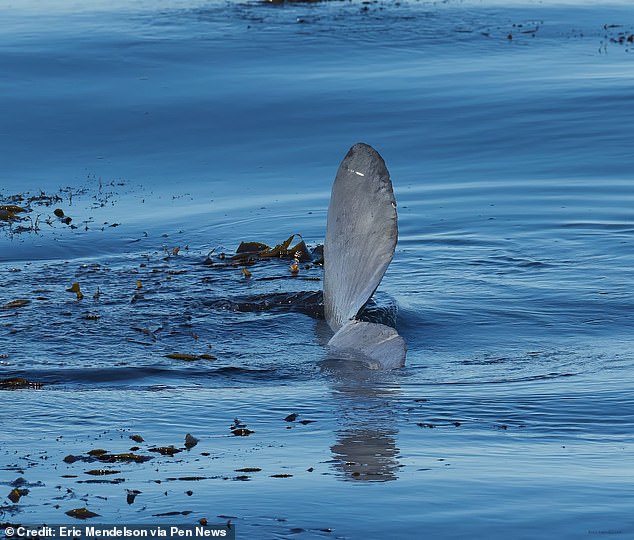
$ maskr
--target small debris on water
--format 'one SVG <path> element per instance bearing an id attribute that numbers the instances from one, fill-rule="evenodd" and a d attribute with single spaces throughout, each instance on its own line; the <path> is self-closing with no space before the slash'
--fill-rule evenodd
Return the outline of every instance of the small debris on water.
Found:
<path id="1" fill-rule="evenodd" d="M 125 490 L 127 491 L 127 495 L 126 500 L 127 504 L 130 505 L 134 503 L 137 496 L 142 493 L 141 491 L 137 490 Z"/>
<path id="2" fill-rule="evenodd" d="M 185 437 L 185 448 L 190 449 L 197 445 L 199 441 L 199 439 L 188 433 L 187 433 Z"/>

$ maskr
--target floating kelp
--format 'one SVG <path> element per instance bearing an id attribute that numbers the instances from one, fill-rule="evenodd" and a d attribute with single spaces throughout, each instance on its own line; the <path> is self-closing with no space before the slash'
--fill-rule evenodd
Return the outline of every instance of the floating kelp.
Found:
<path id="1" fill-rule="evenodd" d="M 237 428 L 232 430 L 231 429 L 232 434 L 236 436 L 248 436 L 253 433 L 255 433 L 256 432 L 247 428 Z"/>
<path id="2" fill-rule="evenodd" d="M 141 463 L 151 459 L 153 457 L 136 454 L 131 452 L 125 453 L 111 453 L 104 449 L 97 448 L 86 452 L 86 455 L 76 455 L 70 454 L 64 457 L 63 461 L 68 464 L 72 464 L 78 461 L 91 463 L 90 462 L 100 461 L 104 463 L 127 462 L 132 462 Z M 95 472 L 89 472 L 86 474 L 98 474 Z M 102 474 L 115 474 L 105 472 Z"/>
<path id="3" fill-rule="evenodd" d="M 82 300 L 84 296 L 80 289 L 80 285 L 78 282 L 74 282 L 71 286 L 71 287 L 65 290 L 68 292 L 72 292 L 76 293 L 77 300 Z"/>
<path id="4" fill-rule="evenodd" d="M 61 196 L 57 195 L 49 195 L 42 191 L 40 191 L 37 195 L 32 195 L 28 193 L 13 195 L 7 198 L 13 202 L 20 202 L 30 211 L 34 204 L 38 204 L 47 206 L 51 206 L 55 202 L 60 202 L 63 200 Z"/>
<path id="5" fill-rule="evenodd" d="M 608 42 L 615 44 L 626 45 L 634 43 L 634 34 L 631 29 L 624 28 L 624 26 L 620 24 L 604 24 L 603 28 L 605 32 L 604 41 L 601 41 L 603 45 Z"/>
<path id="6" fill-rule="evenodd" d="M 15 488 L 9 493 L 8 497 L 10 501 L 16 504 L 19 502 L 20 498 L 28 494 L 29 490 L 27 489 Z"/>
<path id="7" fill-rule="evenodd" d="M 4 221 L 8 222 L 19 219 L 18 218 L 15 214 L 14 214 L 5 210 L 0 209 L 0 221 Z"/>
<path id="8" fill-rule="evenodd" d="M 144 438 L 140 435 L 136 434 L 134 434 L 129 436 L 129 438 L 135 442 L 140 443 L 144 442 Z"/>
<path id="9" fill-rule="evenodd" d="M 271 252 L 260 256 L 273 256 L 282 258 L 293 259 L 297 261 L 304 262 L 312 261 L 312 257 L 303 239 L 293 246 L 289 247 L 290 243 L 295 235 L 293 235 L 283 243 L 275 247 Z"/>
<path id="10" fill-rule="evenodd" d="M 184 361 L 209 360 L 216 360 L 216 357 L 210 354 L 205 353 L 198 355 L 194 355 L 182 353 L 170 353 L 165 355 L 166 358 Z"/>
<path id="11" fill-rule="evenodd" d="M 14 309 L 24 307 L 30 304 L 31 302 L 30 300 L 26 299 L 18 299 L 8 302 L 0 307 L 2 309 Z"/>
<path id="12" fill-rule="evenodd" d="M 165 355 L 166 358 L 185 361 L 194 361 L 199 359 L 198 356 L 194 355 L 187 354 L 181 353 L 170 353 Z"/>
<path id="13" fill-rule="evenodd" d="M 279 474 L 268 475 L 272 478 L 289 478 L 293 476 L 292 474 L 281 473 Z"/>
<path id="14" fill-rule="evenodd" d="M 5 223 L 9 224 L 11 234 L 30 232 L 37 233 L 41 231 L 39 225 L 41 213 L 33 217 L 30 215 L 42 207 L 49 207 L 56 203 L 63 201 L 63 197 L 57 194 L 51 195 L 41 192 L 36 194 L 25 193 L 4 197 L 0 206 L 0 225 Z M 51 227 L 56 219 L 60 222 L 70 226 L 73 230 L 77 228 L 75 225 L 71 225 L 72 218 L 65 215 L 61 208 L 56 208 L 52 214 L 42 220 Z M 68 197 L 70 204 L 74 195 L 79 195 L 83 190 L 74 190 L 68 188 L 64 189 L 60 189 L 60 193 Z M 12 223 L 18 221 L 24 222 L 26 220 L 30 221 L 30 225 L 13 227 Z"/>
<path id="15" fill-rule="evenodd" d="M 78 461 L 89 462 L 95 461 L 96 458 L 86 456 L 76 455 L 68 454 L 70 455 L 65 456 L 62 461 L 68 464 L 72 464 Z"/>
<path id="16" fill-rule="evenodd" d="M 17 214 L 25 212 L 27 211 L 23 208 L 16 205 L 0 205 L 0 221 L 4 221 L 8 222 L 17 221 L 22 218 Z"/>
<path id="17" fill-rule="evenodd" d="M 26 209 L 16 205 L 0 205 L 0 211 L 4 211 L 16 214 L 26 212 Z"/>
<path id="18" fill-rule="evenodd" d="M 33 389 L 38 389 L 42 387 L 42 383 L 32 382 L 24 378 L 18 377 L 13 377 L 15 378 L 0 379 L 0 389 L 7 390 L 11 390 L 28 388 Z"/>
<path id="19" fill-rule="evenodd" d="M 150 460 L 153 457 L 132 453 L 123 453 L 111 454 L 107 453 L 99 456 L 96 458 L 100 461 L 107 463 L 122 462 L 129 462 L 142 463 Z"/>
<path id="20" fill-rule="evenodd" d="M 243 467 L 245 468 L 236 469 L 235 472 L 248 473 L 259 472 L 263 469 L 255 467 L 254 467 Z"/>
<path id="21" fill-rule="evenodd" d="M 235 418 L 233 423 L 229 428 L 234 436 L 248 436 L 256 431 L 248 429 L 246 425 L 237 418 Z"/>
<path id="22" fill-rule="evenodd" d="M 100 515 L 93 512 L 84 507 L 75 509 L 64 512 L 65 514 L 71 517 L 78 519 L 86 519 L 96 517 Z"/>
<path id="23" fill-rule="evenodd" d="M 125 482 L 125 478 L 117 478 L 113 479 L 99 479 L 79 480 L 76 482 L 79 484 L 119 484 Z"/>
<path id="24" fill-rule="evenodd" d="M 294 236 L 294 234 L 287 239 L 281 243 L 272 248 L 268 248 L 258 253 L 258 257 L 276 257 L 285 258 L 289 256 L 289 248 Z"/>
<path id="25" fill-rule="evenodd" d="M 241 242 L 236 251 L 237 254 L 244 253 L 258 253 L 271 248 L 267 245 L 259 242 Z"/>
<path id="26" fill-rule="evenodd" d="M 273 247 L 271 247 L 264 243 L 252 241 L 246 242 L 242 241 L 236 250 L 236 254 L 229 259 L 235 261 L 242 261 L 272 258 L 294 259 L 301 262 L 307 262 L 312 261 L 312 256 L 301 236 L 295 234 Z M 295 236 L 300 236 L 300 241 L 291 247 L 291 244 Z"/>
<path id="27" fill-rule="evenodd" d="M 67 225 L 71 225 L 72 219 L 71 217 L 65 215 L 64 211 L 62 209 L 58 208 L 53 212 L 56 217 L 63 223 Z"/>
<path id="28" fill-rule="evenodd" d="M 152 452 L 156 452 L 161 454 L 162 455 L 172 456 L 182 451 L 182 449 L 177 448 L 171 445 L 172 446 L 161 447 L 157 447 L 149 448 L 148 450 Z"/>

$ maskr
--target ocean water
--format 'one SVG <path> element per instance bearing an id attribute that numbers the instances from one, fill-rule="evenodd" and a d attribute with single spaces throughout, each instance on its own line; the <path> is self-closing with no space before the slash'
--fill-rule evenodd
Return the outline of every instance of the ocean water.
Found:
<path id="1" fill-rule="evenodd" d="M 84 507 L 100 515 L 92 523 L 232 523 L 242 538 L 634 538 L 634 190 L 632 136 L 634 118 L 634 9 L 629 2 L 543 1 L 338 1 L 276 4 L 228 1 L 3 1 L 0 10 L 0 205 L 28 205 L 24 219 L 0 224 L 0 379 L 23 377 L 38 385 L 0 392 L 0 497 L 21 485 L 29 494 L 0 502 L 0 523 L 80 523 L 64 512 Z M 323 363 L 328 332 L 324 321 L 289 309 L 238 311 L 225 308 L 243 297 L 321 289 L 321 267 L 311 265 L 292 278 L 286 261 L 262 261 L 249 267 L 250 277 L 217 256 L 233 253 L 241 240 L 276 244 L 297 233 L 312 247 L 323 242 L 330 187 L 342 156 L 359 140 L 380 151 L 390 170 L 399 207 L 399 244 L 379 291 L 399 304 L 398 330 L 408 343 L 406 368 L 388 372 L 333 368 Z M 105 463 L 86 455 L 92 449 L 122 454 L 134 446 L 150 461 Z M 198 445 L 169 457 L 149 449 L 183 445 L 187 432 L 199 439 Z M 68 225 L 52 212 L 57 208 L 73 219 Z M 85 297 L 67 291 L 77 281 Z M 254 431 L 247 436 L 233 435 L 231 428 Z M 86 474 L 106 468 L 115 474 Z"/>

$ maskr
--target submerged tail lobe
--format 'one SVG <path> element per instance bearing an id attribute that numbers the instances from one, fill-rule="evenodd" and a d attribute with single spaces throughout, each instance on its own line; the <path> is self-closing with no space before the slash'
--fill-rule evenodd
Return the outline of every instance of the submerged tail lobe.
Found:
<path id="1" fill-rule="evenodd" d="M 351 148 L 339 167 L 332 189 L 324 248 L 324 306 L 326 319 L 332 330 L 336 333 L 328 344 L 333 350 L 358 351 L 362 356 L 377 360 L 380 367 L 396 367 L 403 364 L 405 353 L 405 343 L 395 330 L 383 325 L 357 321 L 357 315 L 375 291 L 393 257 L 398 235 L 396 205 L 389 173 L 381 156 L 370 146 L 360 143 Z"/>

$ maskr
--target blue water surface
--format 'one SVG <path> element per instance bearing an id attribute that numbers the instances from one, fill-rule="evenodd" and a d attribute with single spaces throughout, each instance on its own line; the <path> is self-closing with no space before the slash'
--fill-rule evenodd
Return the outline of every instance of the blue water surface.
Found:
<path id="1" fill-rule="evenodd" d="M 0 379 L 23 377 L 42 386 L 0 391 L 0 486 L 8 494 L 22 477 L 29 491 L 17 503 L 5 498 L 0 505 L 0 523 L 77 523 L 64 512 L 86 506 L 100 523 L 233 523 L 240 538 L 557 538 L 634 537 L 634 353 L 634 179 L 632 175 L 634 95 L 634 9 L 629 2 L 543 1 L 337 1 L 274 4 L 253 1 L 93 2 L 27 1 L 0 4 L 0 205 L 29 204 L 26 218 L 0 225 Z M 321 289 L 321 267 L 312 265 L 293 279 L 286 261 L 263 261 L 249 267 L 251 277 L 216 258 L 247 239 L 273 244 L 299 233 L 310 247 L 323 242 L 330 187 L 340 160 L 358 140 L 380 151 L 390 170 L 399 207 L 399 244 L 380 289 L 399 304 L 398 329 L 409 345 L 405 369 L 388 372 L 336 369 L 323 363 L 328 332 L 324 321 L 290 310 L 236 311 L 219 307 L 244 296 Z M 148 462 L 62 461 L 97 448 L 123 453 L 135 445 Z M 186 432 L 200 439 L 195 447 L 167 457 L 149 449 L 171 445 L 183 449 Z M 231 433 L 238 424 L 254 432 L 244 437 Z M 66 225 L 52 211 L 58 207 L 73 221 Z M 199 357 L 191 361 L 166 357 L 174 352 Z M 110 476 L 85 474 L 94 469 L 117 471 Z M 77 281 L 84 297 L 67 290 Z M 203 264 L 211 250 L 214 266 Z"/>

